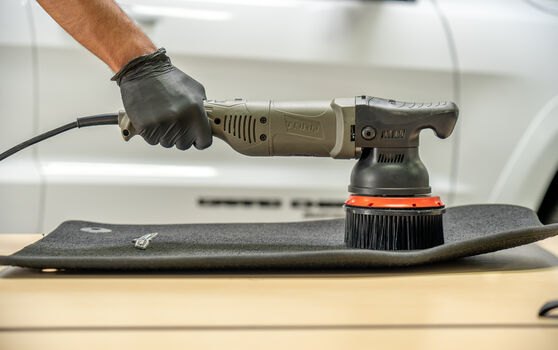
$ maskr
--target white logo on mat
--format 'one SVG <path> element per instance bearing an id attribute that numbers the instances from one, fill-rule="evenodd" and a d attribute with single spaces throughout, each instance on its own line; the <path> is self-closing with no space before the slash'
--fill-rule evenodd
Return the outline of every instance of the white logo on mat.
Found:
<path id="1" fill-rule="evenodd" d="M 151 240 L 157 236 L 159 234 L 156 232 L 154 233 L 150 233 L 142 236 L 133 240 L 132 242 L 135 243 L 135 248 L 145 250 L 148 246 Z"/>

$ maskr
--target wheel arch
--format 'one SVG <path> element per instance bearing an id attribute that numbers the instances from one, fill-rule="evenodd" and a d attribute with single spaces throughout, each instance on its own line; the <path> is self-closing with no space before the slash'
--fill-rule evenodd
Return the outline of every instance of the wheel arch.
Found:
<path id="1" fill-rule="evenodd" d="M 489 198 L 491 202 L 501 202 L 522 205 L 537 210 L 541 209 L 541 205 L 549 190 L 553 190 L 551 185 L 558 172 L 558 94 L 547 102 L 539 111 L 515 146 L 494 187 Z"/>

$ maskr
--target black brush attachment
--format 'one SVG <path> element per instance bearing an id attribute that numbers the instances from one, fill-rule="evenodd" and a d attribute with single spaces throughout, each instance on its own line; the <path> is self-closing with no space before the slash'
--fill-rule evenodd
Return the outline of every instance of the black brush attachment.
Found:
<path id="1" fill-rule="evenodd" d="M 378 250 L 413 250 L 430 248 L 444 243 L 442 214 L 446 211 L 440 198 L 431 196 L 428 173 L 419 156 L 418 148 L 420 130 L 427 128 L 433 129 L 439 138 L 446 138 L 451 134 L 456 123 L 458 112 L 456 105 L 450 102 L 428 103 L 410 103 L 365 96 L 356 97 L 355 110 L 355 145 L 361 149 L 361 155 L 352 172 L 349 188 L 351 195 L 346 203 L 345 243 L 347 247 Z"/>
<path id="2" fill-rule="evenodd" d="M 414 209 L 388 209 L 356 207 L 347 205 L 346 210 L 345 242 L 347 246 L 354 248 L 378 250 L 413 250 L 430 248 L 444 243 L 442 216 L 445 210 L 443 207 Z"/>

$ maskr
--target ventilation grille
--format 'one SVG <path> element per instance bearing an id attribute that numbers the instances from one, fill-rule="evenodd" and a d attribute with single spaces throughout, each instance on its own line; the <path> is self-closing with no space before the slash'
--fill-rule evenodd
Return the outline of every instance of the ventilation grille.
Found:
<path id="1" fill-rule="evenodd" d="M 223 127 L 225 132 L 230 134 L 239 139 L 244 141 L 248 143 L 256 143 L 256 118 L 254 118 L 250 115 L 224 115 L 224 123 Z"/>
<path id="2" fill-rule="evenodd" d="M 404 159 L 404 154 L 390 153 L 380 153 L 378 156 L 378 163 L 402 163 Z"/>

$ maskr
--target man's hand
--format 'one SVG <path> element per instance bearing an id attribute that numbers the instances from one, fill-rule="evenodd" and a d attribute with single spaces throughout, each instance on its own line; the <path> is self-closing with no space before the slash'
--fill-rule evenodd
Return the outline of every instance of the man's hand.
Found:
<path id="1" fill-rule="evenodd" d="M 41 6 L 73 37 L 107 64 L 115 72 L 119 72 L 112 78 L 119 84 L 125 109 L 133 126 L 145 140 L 151 144 L 159 143 L 165 147 L 171 147 L 175 145 L 182 150 L 189 148 L 192 144 L 200 150 L 211 145 L 212 139 L 210 126 L 203 105 L 206 94 L 202 85 L 172 65 L 164 50 L 158 50 L 149 39 L 126 15 L 113 0 L 38 0 Z"/>
<path id="2" fill-rule="evenodd" d="M 137 131 L 149 144 L 154 145 L 158 143 L 167 148 L 175 146 L 183 151 L 193 145 L 198 149 L 208 148 L 212 142 L 211 128 L 204 108 L 203 101 L 206 97 L 204 87 L 199 83 L 172 65 L 163 48 L 154 53 L 138 57 L 126 64 L 113 78 L 119 84 L 125 109 L 132 124 Z"/>

